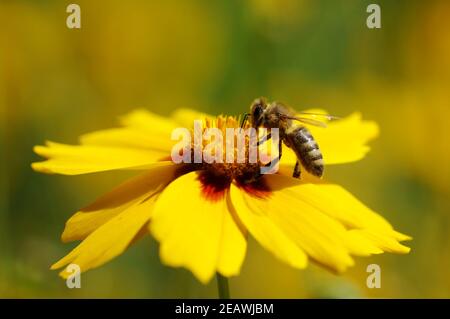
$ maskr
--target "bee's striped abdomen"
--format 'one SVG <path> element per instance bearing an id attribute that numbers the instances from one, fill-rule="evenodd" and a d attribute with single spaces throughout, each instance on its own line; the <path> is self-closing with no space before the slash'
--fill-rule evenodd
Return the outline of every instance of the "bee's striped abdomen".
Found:
<path id="1" fill-rule="evenodd" d="M 308 172 L 316 176 L 320 177 L 323 175 L 324 167 L 323 157 L 318 145 L 307 128 L 303 127 L 295 127 L 292 131 L 288 132 L 287 137 L 289 142 L 289 146 L 293 149 L 301 163 Z"/>

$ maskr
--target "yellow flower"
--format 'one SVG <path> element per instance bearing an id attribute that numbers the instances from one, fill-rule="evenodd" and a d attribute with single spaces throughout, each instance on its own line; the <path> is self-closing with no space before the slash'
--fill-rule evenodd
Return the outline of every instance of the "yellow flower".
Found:
<path id="1" fill-rule="evenodd" d="M 122 169 L 143 170 L 142 174 L 126 182 L 79 211 L 68 220 L 62 236 L 64 242 L 79 240 L 83 241 L 66 256 L 50 267 L 54 270 L 75 262 L 84 271 L 100 266 L 122 253 L 138 238 L 149 231 L 160 242 L 160 258 L 164 264 L 175 267 L 186 267 L 204 284 L 217 272 L 227 277 L 239 274 L 246 253 L 248 236 L 253 236 L 262 246 L 287 264 L 300 269 L 306 267 L 309 259 L 338 273 L 355 264 L 351 255 L 364 256 L 385 252 L 408 253 L 409 249 L 398 242 L 411 238 L 394 230 L 386 220 L 365 206 L 341 186 L 315 178 L 303 171 L 302 180 L 291 178 L 294 154 L 286 147 L 278 174 L 265 175 L 252 184 L 242 183 L 239 178 L 249 164 L 228 164 L 226 169 L 218 164 L 175 164 L 169 159 L 174 142 L 170 139 L 172 130 L 177 127 L 192 127 L 194 119 L 203 119 L 203 127 L 212 126 L 223 130 L 227 127 L 238 127 L 238 121 L 232 117 L 213 117 L 188 110 L 181 109 L 167 119 L 141 109 L 121 118 L 121 127 L 99 131 L 81 136 L 79 145 L 74 146 L 48 142 L 43 146 L 35 146 L 35 152 L 48 160 L 31 164 L 33 169 L 40 172 L 72 175 Z M 370 148 L 365 144 L 377 135 L 378 129 L 375 123 L 361 120 L 359 113 L 329 124 L 328 129 L 310 128 L 322 151 L 327 165 L 360 160 Z M 67 277 L 67 273 L 63 270 L 60 275 Z"/>

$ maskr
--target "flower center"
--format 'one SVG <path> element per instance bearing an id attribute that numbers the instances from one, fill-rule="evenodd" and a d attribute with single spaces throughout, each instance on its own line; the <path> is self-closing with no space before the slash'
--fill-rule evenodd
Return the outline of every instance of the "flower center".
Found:
<path id="1" fill-rule="evenodd" d="M 243 130 L 239 130 L 239 120 L 231 116 L 219 116 L 215 120 L 209 119 L 202 120 L 202 134 L 203 138 L 199 142 L 195 140 L 191 143 L 191 151 L 195 153 L 196 150 L 202 152 L 202 157 L 201 168 L 210 176 L 220 179 L 230 181 L 234 180 L 241 184 L 249 184 L 258 181 L 261 177 L 261 167 L 264 166 L 260 159 L 257 148 L 254 149 L 254 157 L 250 146 L 251 138 L 247 129 L 251 126 L 247 123 Z M 196 134 L 194 126 L 193 137 Z M 258 137 L 254 136 L 255 140 Z"/>
<path id="2" fill-rule="evenodd" d="M 215 120 L 207 118 L 203 121 L 194 121 L 194 126 L 190 132 L 191 139 L 183 147 L 183 151 L 190 155 L 190 159 L 181 166 L 175 175 L 179 176 L 192 171 L 198 171 L 198 178 L 202 186 L 202 193 L 206 199 L 214 201 L 222 199 L 233 180 L 237 186 L 251 195 L 262 198 L 270 195 L 270 190 L 266 183 L 262 172 L 267 165 L 259 159 L 263 158 L 267 164 L 268 154 L 265 146 L 255 147 L 258 137 L 256 131 L 249 133 L 250 124 L 248 122 L 240 131 L 239 120 L 230 116 L 219 116 Z"/>

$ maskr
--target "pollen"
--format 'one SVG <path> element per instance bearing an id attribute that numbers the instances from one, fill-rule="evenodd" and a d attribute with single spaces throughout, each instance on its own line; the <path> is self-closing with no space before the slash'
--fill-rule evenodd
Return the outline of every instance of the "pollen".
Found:
<path id="1" fill-rule="evenodd" d="M 260 159 L 267 160 L 265 147 L 253 147 L 258 139 L 256 129 L 252 134 L 248 122 L 240 131 L 240 118 L 229 116 L 219 116 L 215 119 L 209 118 L 195 122 L 190 132 L 192 137 L 190 147 L 191 157 L 195 163 L 187 165 L 189 170 L 198 171 L 198 179 L 202 186 L 202 195 L 205 199 L 215 202 L 223 199 L 232 181 L 250 195 L 256 197 L 261 198 L 270 196 L 270 190 L 265 183 L 261 168 L 266 164 Z M 195 160 L 195 152 L 201 155 L 201 162 Z"/>
<path id="2" fill-rule="evenodd" d="M 240 131 L 240 119 L 232 116 L 219 116 L 214 119 L 207 118 L 202 121 L 201 133 L 202 139 L 196 139 L 195 127 L 191 130 L 191 134 L 194 138 L 191 144 L 191 150 L 194 154 L 196 150 L 201 151 L 202 157 L 201 168 L 207 176 L 213 177 L 217 180 L 230 182 L 234 180 L 242 184 L 249 184 L 258 181 L 262 176 L 260 170 L 263 165 L 257 150 L 255 148 L 256 156 L 252 162 L 251 149 L 250 144 L 252 140 L 247 130 L 251 126 L 247 123 Z M 205 153 L 207 152 L 213 160 L 209 160 Z M 214 134 L 211 134 L 212 129 L 216 129 Z"/>

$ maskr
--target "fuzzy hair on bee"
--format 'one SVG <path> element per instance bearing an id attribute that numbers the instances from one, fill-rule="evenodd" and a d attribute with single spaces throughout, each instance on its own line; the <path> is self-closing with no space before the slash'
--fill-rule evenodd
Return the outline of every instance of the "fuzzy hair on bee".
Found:
<path id="1" fill-rule="evenodd" d="M 327 127 L 324 122 L 309 117 L 324 117 L 329 121 L 337 118 L 329 115 L 301 112 L 296 112 L 292 109 L 279 102 L 274 102 L 268 103 L 265 98 L 261 97 L 254 100 L 250 107 L 250 113 L 245 114 L 241 127 L 243 127 L 249 117 L 253 128 L 257 129 L 263 127 L 268 129 L 275 128 L 279 128 L 279 155 L 276 160 L 280 161 L 282 154 L 282 145 L 283 143 L 288 147 L 292 149 L 296 155 L 297 159 L 292 176 L 299 179 L 301 175 L 301 165 L 306 171 L 315 176 L 322 177 L 324 170 L 324 160 L 318 144 L 310 132 L 305 126 L 296 124 L 296 122 L 323 127 Z M 262 139 L 265 141 L 270 139 L 270 134 Z"/>

